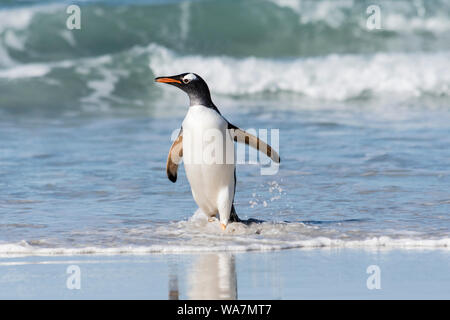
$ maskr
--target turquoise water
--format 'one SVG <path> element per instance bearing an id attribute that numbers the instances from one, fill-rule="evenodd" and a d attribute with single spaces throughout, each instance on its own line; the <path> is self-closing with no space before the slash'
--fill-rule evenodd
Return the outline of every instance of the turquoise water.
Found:
<path id="1" fill-rule="evenodd" d="M 450 26 L 448 1 L 381 2 L 383 30 L 366 30 L 366 3 L 358 1 L 175 1 L 171 2 L 151 1 L 78 1 L 82 11 L 82 30 L 66 30 L 66 5 L 59 2 L 4 2 L 0 14 L 0 255 L 27 254 L 214 251 L 218 250 L 241 251 L 325 246 L 340 247 L 405 247 L 448 248 L 450 243 Z M 243 128 L 280 129 L 280 154 L 283 162 L 277 175 L 261 177 L 258 165 L 238 165 L 236 207 L 241 218 L 265 221 L 248 225 L 236 224 L 224 234 L 215 223 L 207 224 L 198 212 L 182 168 L 176 185 L 168 180 L 164 170 L 172 132 L 179 127 L 187 110 L 187 98 L 175 89 L 154 84 L 153 77 L 195 71 L 208 82 L 216 105 L 229 121 Z"/>

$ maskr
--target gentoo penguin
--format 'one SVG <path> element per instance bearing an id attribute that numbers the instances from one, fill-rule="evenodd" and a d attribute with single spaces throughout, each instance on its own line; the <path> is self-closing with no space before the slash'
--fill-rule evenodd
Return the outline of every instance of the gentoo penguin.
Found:
<path id="1" fill-rule="evenodd" d="M 221 114 L 211 99 L 209 88 L 204 80 L 195 73 L 185 73 L 173 76 L 155 78 L 156 82 L 169 84 L 175 86 L 188 94 L 190 101 L 190 106 L 178 136 L 171 146 L 166 166 L 166 171 L 170 181 L 176 182 L 178 165 L 183 156 L 186 175 L 191 187 L 193 198 L 201 210 L 212 220 L 218 213 L 221 226 L 224 231 L 229 222 L 236 222 L 240 221 L 237 215 L 233 204 L 236 184 L 236 179 L 233 141 L 245 143 L 265 153 L 274 161 L 280 163 L 280 158 L 276 151 L 261 140 L 228 122 Z"/>

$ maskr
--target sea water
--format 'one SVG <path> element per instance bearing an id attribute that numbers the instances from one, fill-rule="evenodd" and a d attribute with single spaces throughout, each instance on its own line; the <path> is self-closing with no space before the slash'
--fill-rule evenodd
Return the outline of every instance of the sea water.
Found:
<path id="1" fill-rule="evenodd" d="M 81 30 L 66 29 L 67 3 L 48 1 L 5 1 L 0 8 L 0 256 L 47 254 L 278 250 L 289 248 L 330 247 L 387 248 L 450 248 L 450 7 L 448 1 L 383 1 L 381 30 L 367 30 L 365 1 L 243 1 L 79 1 L 82 14 Z M 258 164 L 237 165 L 236 211 L 244 223 L 233 223 L 223 232 L 217 222 L 208 222 L 194 203 L 182 165 L 175 185 L 166 178 L 165 165 L 173 131 L 179 128 L 189 105 L 184 93 L 172 87 L 153 83 L 154 77 L 172 75 L 184 72 L 196 72 L 208 82 L 215 104 L 230 122 L 244 129 L 278 129 L 281 166 L 275 175 L 262 175 Z"/>

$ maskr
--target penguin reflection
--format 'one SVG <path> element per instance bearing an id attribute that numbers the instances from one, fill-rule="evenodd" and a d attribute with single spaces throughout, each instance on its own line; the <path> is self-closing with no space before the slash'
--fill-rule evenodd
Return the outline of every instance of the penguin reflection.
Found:
<path id="1" fill-rule="evenodd" d="M 169 276 L 169 292 L 168 299 L 171 300 L 179 300 L 179 294 L 178 281 L 178 277 L 176 273 L 172 272 L 171 272 Z"/>
<path id="2" fill-rule="evenodd" d="M 188 299 L 215 299 L 237 299 L 237 280 L 235 266 L 235 259 L 233 254 L 219 253 L 221 254 L 204 254 L 198 256 L 188 277 L 189 288 L 188 295 Z"/>

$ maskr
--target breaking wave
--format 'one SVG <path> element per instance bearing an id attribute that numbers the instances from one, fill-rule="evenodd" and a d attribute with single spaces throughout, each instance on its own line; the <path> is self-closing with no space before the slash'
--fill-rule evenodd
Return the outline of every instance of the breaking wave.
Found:
<path id="1" fill-rule="evenodd" d="M 108 111 L 113 108 L 153 110 L 169 89 L 154 85 L 152 77 L 189 71 L 201 74 L 209 83 L 213 93 L 231 97 L 293 93 L 299 96 L 316 100 L 335 101 L 379 98 L 412 101 L 418 99 L 439 101 L 439 105 L 447 105 L 450 89 L 450 8 L 447 1 L 416 1 L 412 6 L 401 2 L 383 1 L 383 30 L 369 32 L 365 26 L 365 9 L 367 4 L 363 1 L 297 1 L 281 0 L 261 1 L 247 0 L 239 2 L 203 1 L 141 2 L 143 1 L 79 1 L 83 15 L 82 30 L 68 31 L 65 26 L 65 5 L 58 2 L 23 2 L 23 6 L 5 3 L 0 9 L 0 86 L 5 94 L 0 103 L 0 108 L 18 111 L 60 112 Z"/>

